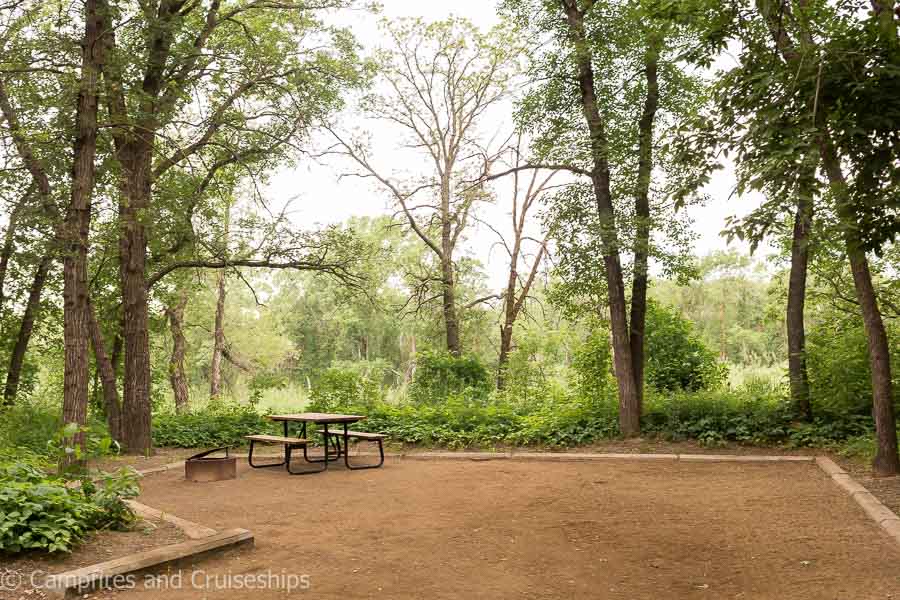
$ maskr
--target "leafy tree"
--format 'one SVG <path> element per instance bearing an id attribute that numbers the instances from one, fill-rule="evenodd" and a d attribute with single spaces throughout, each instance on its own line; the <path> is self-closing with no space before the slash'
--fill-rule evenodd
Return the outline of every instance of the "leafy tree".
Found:
<path id="1" fill-rule="evenodd" d="M 718 134 L 725 134 L 726 145 L 736 149 L 745 184 L 761 189 L 797 191 L 790 197 L 801 198 L 797 217 L 804 222 L 813 211 L 806 205 L 818 198 L 834 209 L 868 338 L 878 450 L 872 466 L 878 475 L 894 475 L 900 473 L 894 412 L 889 342 L 873 284 L 868 252 L 878 253 L 897 233 L 898 186 L 896 165 L 900 151 L 896 135 L 897 109 L 895 101 L 900 83 L 896 67 L 900 58 L 900 37 L 892 3 L 874 3 L 868 15 L 855 4 L 759 0 L 751 5 L 740 4 L 723 13 L 719 3 L 707 5 L 715 20 L 713 39 L 739 38 L 742 48 L 740 65 L 723 78 L 720 87 L 723 122 L 712 125 Z M 796 355 L 801 343 L 798 329 L 792 332 L 791 352 Z M 769 210 L 757 217 L 763 228 L 774 220 Z M 798 279 L 792 296 L 800 294 L 802 282 Z M 802 393 L 802 382 L 795 381 L 794 392 Z M 794 301 L 792 313 L 802 309 L 802 303 Z M 802 375 L 795 366 L 794 380 Z"/>
<path id="2" fill-rule="evenodd" d="M 572 285 L 562 291 L 563 300 L 580 297 L 594 310 L 604 303 L 609 313 L 616 377 L 619 388 L 620 428 L 624 435 L 636 435 L 640 432 L 648 271 L 651 255 L 662 256 L 653 236 L 690 194 L 675 194 L 694 171 L 667 170 L 669 182 L 654 176 L 672 162 L 665 152 L 655 152 L 664 131 L 703 96 L 700 84 L 679 68 L 676 56 L 691 44 L 692 34 L 650 3 L 561 0 L 507 0 L 505 9 L 542 44 L 530 78 L 538 83 L 521 104 L 518 121 L 540 139 L 534 167 L 552 165 L 589 179 L 590 183 L 569 188 L 558 196 L 553 216 L 554 236 L 560 248 L 562 279 Z M 631 245 L 631 315 L 626 297 L 622 249 Z M 603 266 L 599 269 L 596 256 L 603 255 Z"/>
<path id="3" fill-rule="evenodd" d="M 385 24 L 384 29 L 392 41 L 392 47 L 382 52 L 378 81 L 387 91 L 369 95 L 362 105 L 367 116 L 391 123 L 402 137 L 404 147 L 415 152 L 413 160 L 425 158 L 430 171 L 405 178 L 378 165 L 363 143 L 349 139 L 333 130 L 338 153 L 348 156 L 360 169 L 360 176 L 374 179 L 391 197 L 408 226 L 432 252 L 438 265 L 421 276 L 419 297 L 427 301 L 441 298 L 447 350 L 454 354 L 461 354 L 457 252 L 458 244 L 471 222 L 476 203 L 487 198 L 482 186 L 471 183 L 481 160 L 490 154 L 478 138 L 485 133 L 479 129 L 494 107 L 508 95 L 517 60 L 518 47 L 513 36 L 499 30 L 483 33 L 462 18 L 426 24 L 418 19 Z M 439 291 L 432 295 L 435 285 Z"/>

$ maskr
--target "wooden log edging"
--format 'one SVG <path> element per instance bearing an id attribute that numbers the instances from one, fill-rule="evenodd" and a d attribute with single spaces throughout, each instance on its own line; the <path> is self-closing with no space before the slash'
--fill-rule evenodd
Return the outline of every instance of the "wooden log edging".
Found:
<path id="1" fill-rule="evenodd" d="M 250 531 L 243 529 L 229 529 L 198 540 L 191 540 L 147 550 L 124 557 L 61 573 L 49 575 L 41 591 L 53 598 L 62 599 L 79 597 L 100 588 L 112 586 L 130 585 L 129 577 L 156 570 L 161 567 L 199 559 L 209 554 L 231 548 L 254 544 L 254 537 Z"/>
<path id="2" fill-rule="evenodd" d="M 825 456 L 818 456 L 815 460 L 818 467 L 837 485 L 850 495 L 853 499 L 880 528 L 898 544 L 900 544 L 900 517 L 881 502 L 866 488 L 853 479 L 851 475 L 832 460 Z"/>

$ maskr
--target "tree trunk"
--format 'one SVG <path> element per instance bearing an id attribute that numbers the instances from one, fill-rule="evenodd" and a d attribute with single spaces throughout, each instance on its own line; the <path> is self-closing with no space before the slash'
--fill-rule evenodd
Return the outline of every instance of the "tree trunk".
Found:
<path id="1" fill-rule="evenodd" d="M 589 130 L 593 164 L 591 177 L 601 225 L 601 237 L 607 285 L 615 371 L 618 386 L 619 402 L 619 422 L 621 434 L 626 437 L 640 435 L 641 402 L 635 384 L 634 364 L 631 350 L 626 301 L 610 182 L 610 170 L 608 162 L 608 143 L 594 87 L 594 74 L 583 21 L 584 14 L 578 7 L 576 0 L 561 0 L 567 19 L 570 35 L 575 46 L 579 88 L 583 112 Z"/>
<path id="2" fill-rule="evenodd" d="M 18 221 L 18 217 L 22 204 L 18 203 L 10 213 L 8 225 L 4 233 L 4 240 L 2 248 L 0 251 L 0 315 L 2 315 L 3 307 L 5 303 L 5 280 L 8 266 L 15 248 L 15 237 Z"/>
<path id="3" fill-rule="evenodd" d="M 500 346 L 498 362 L 497 390 L 504 390 L 506 383 L 506 368 L 509 360 L 509 356 L 512 346 L 513 324 L 506 322 L 501 327 Z"/>
<path id="4" fill-rule="evenodd" d="M 443 314 L 445 322 L 447 348 L 450 353 L 458 357 L 461 353 L 461 346 L 458 317 L 456 303 L 455 275 L 453 271 L 453 265 L 451 260 L 447 254 L 441 262 L 442 272 L 442 282 Z"/>
<path id="5" fill-rule="evenodd" d="M 221 369 L 225 344 L 224 327 L 226 292 L 226 285 L 225 270 L 220 270 L 217 275 L 217 297 L 214 330 L 214 343 L 210 371 L 210 396 L 215 397 L 219 395 L 221 387 Z"/>
<path id="6" fill-rule="evenodd" d="M 813 197 L 802 190 L 797 197 L 797 209 L 794 222 L 791 251 L 791 258 L 786 315 L 787 337 L 789 355 L 788 362 L 791 398 L 798 415 L 807 422 L 812 421 L 812 412 L 806 359 L 804 313 L 809 255 L 809 246 L 813 212 Z"/>
<path id="7" fill-rule="evenodd" d="M 85 0 L 85 30 L 80 85 L 76 116 L 77 131 L 74 146 L 71 199 L 63 229 L 64 254 L 63 265 L 64 342 L 65 350 L 63 422 L 85 426 L 89 398 L 88 307 L 87 258 L 97 136 L 98 91 L 97 86 L 105 49 L 101 39 L 106 27 L 105 19 L 107 15 L 99 13 L 96 0 Z M 84 451 L 84 435 L 80 432 L 65 443 L 80 446 Z M 69 465 L 76 458 L 71 455 L 64 462 Z"/>
<path id="8" fill-rule="evenodd" d="M 651 225 L 650 219 L 649 189 L 652 176 L 653 158 L 653 140 L 654 124 L 659 101 L 658 66 L 660 38 L 653 36 L 645 57 L 645 72 L 647 91 L 641 117 L 639 121 L 639 158 L 635 199 L 635 216 L 634 269 L 632 287 L 630 325 L 630 345 L 632 356 L 636 395 L 638 396 L 639 415 L 642 410 L 644 381 L 645 343 L 645 330 L 647 306 L 648 270 Z"/>
<path id="9" fill-rule="evenodd" d="M 184 362 L 186 351 L 186 341 L 183 329 L 184 315 L 188 299 L 187 290 L 182 290 L 178 300 L 175 305 L 166 308 L 166 313 L 169 321 L 173 344 L 169 365 L 169 378 L 173 393 L 177 413 L 183 413 L 187 411 L 189 406 L 189 392 L 184 367 Z"/>
<path id="10" fill-rule="evenodd" d="M 21 372 L 24 365 L 25 356 L 39 311 L 42 292 L 53 260 L 46 254 L 38 266 L 33 279 L 25 309 L 20 325 L 18 335 L 10 359 L 4 390 L 3 405 L 8 406 L 14 405 L 21 379 Z"/>
<path id="11" fill-rule="evenodd" d="M 867 259 L 850 226 L 855 220 L 846 198 L 846 181 L 838 158 L 830 139 L 824 133 L 820 138 L 820 144 L 823 166 L 835 194 L 838 215 L 845 227 L 844 240 L 867 336 L 867 340 L 873 397 L 873 412 L 875 420 L 877 447 L 872 469 L 876 476 L 894 476 L 900 474 L 900 461 L 893 401 L 893 390 L 888 337 L 878 305 Z"/>
<path id="12" fill-rule="evenodd" d="M 135 149 L 136 154 L 127 164 L 124 186 L 124 199 L 120 206 L 120 274 L 123 302 L 124 373 L 123 400 L 123 442 L 129 454 L 148 454 L 152 451 L 150 387 L 151 378 L 149 348 L 148 291 L 146 281 L 146 231 L 141 216 L 148 206 L 150 197 L 149 148 Z"/>
<path id="13" fill-rule="evenodd" d="M 88 313 L 91 341 L 102 389 L 104 410 L 107 418 L 107 423 L 111 437 L 117 442 L 122 443 L 122 412 L 118 390 L 116 372 L 114 360 L 115 356 L 111 359 L 106 350 L 103 334 L 97 318 L 93 303 L 89 300 Z"/>

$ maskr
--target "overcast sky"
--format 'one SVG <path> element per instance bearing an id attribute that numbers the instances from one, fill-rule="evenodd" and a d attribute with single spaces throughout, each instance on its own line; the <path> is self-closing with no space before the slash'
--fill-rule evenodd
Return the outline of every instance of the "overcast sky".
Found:
<path id="1" fill-rule="evenodd" d="M 297 168 L 280 172 L 273 177 L 267 195 L 276 205 L 290 200 L 292 219 L 298 226 L 308 228 L 318 224 L 336 223 L 355 215 L 374 216 L 393 212 L 389 197 L 368 180 L 338 176 L 343 172 L 351 171 L 350 165 L 336 158 L 324 165 L 308 160 L 301 163 Z M 695 219 L 695 230 L 700 236 L 695 248 L 698 255 L 726 247 L 726 242 L 720 235 L 728 215 L 744 215 L 759 202 L 752 199 L 733 197 L 734 177 L 730 169 L 717 172 L 707 190 L 712 199 L 708 206 L 693 209 L 689 215 Z M 452 2 L 425 2 L 413 0 L 382 0 L 383 16 L 388 18 L 420 17 L 426 20 L 439 20 L 452 14 L 467 18 L 481 28 L 486 29 L 497 23 L 496 4 L 493 0 L 456 0 Z M 496 238 L 485 226 L 478 226 L 464 243 L 466 252 L 480 259 L 485 265 L 492 287 L 500 288 L 505 280 L 506 258 L 495 245 Z M 371 132 L 379 164 L 389 171 L 403 162 L 393 148 L 398 132 L 385 124 L 368 122 L 346 124 L 346 117 L 340 125 L 349 128 L 356 126 Z M 347 22 L 362 45 L 369 50 L 384 44 L 378 25 L 379 18 L 360 11 L 346 15 Z M 481 217 L 500 229 L 508 230 L 508 208 L 501 195 L 496 205 L 482 208 Z"/>

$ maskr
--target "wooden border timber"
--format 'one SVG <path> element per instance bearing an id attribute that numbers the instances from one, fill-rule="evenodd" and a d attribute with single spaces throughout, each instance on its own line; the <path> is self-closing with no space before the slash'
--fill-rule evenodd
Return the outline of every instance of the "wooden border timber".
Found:
<path id="1" fill-rule="evenodd" d="M 78 597 L 98 588 L 112 585 L 130 575 L 151 571 L 160 567 L 198 559 L 214 552 L 245 545 L 253 545 L 254 537 L 250 531 L 243 529 L 230 529 L 199 540 L 192 540 L 152 549 L 116 559 L 61 573 L 50 575 L 41 590 L 50 597 L 61 599 Z"/>

